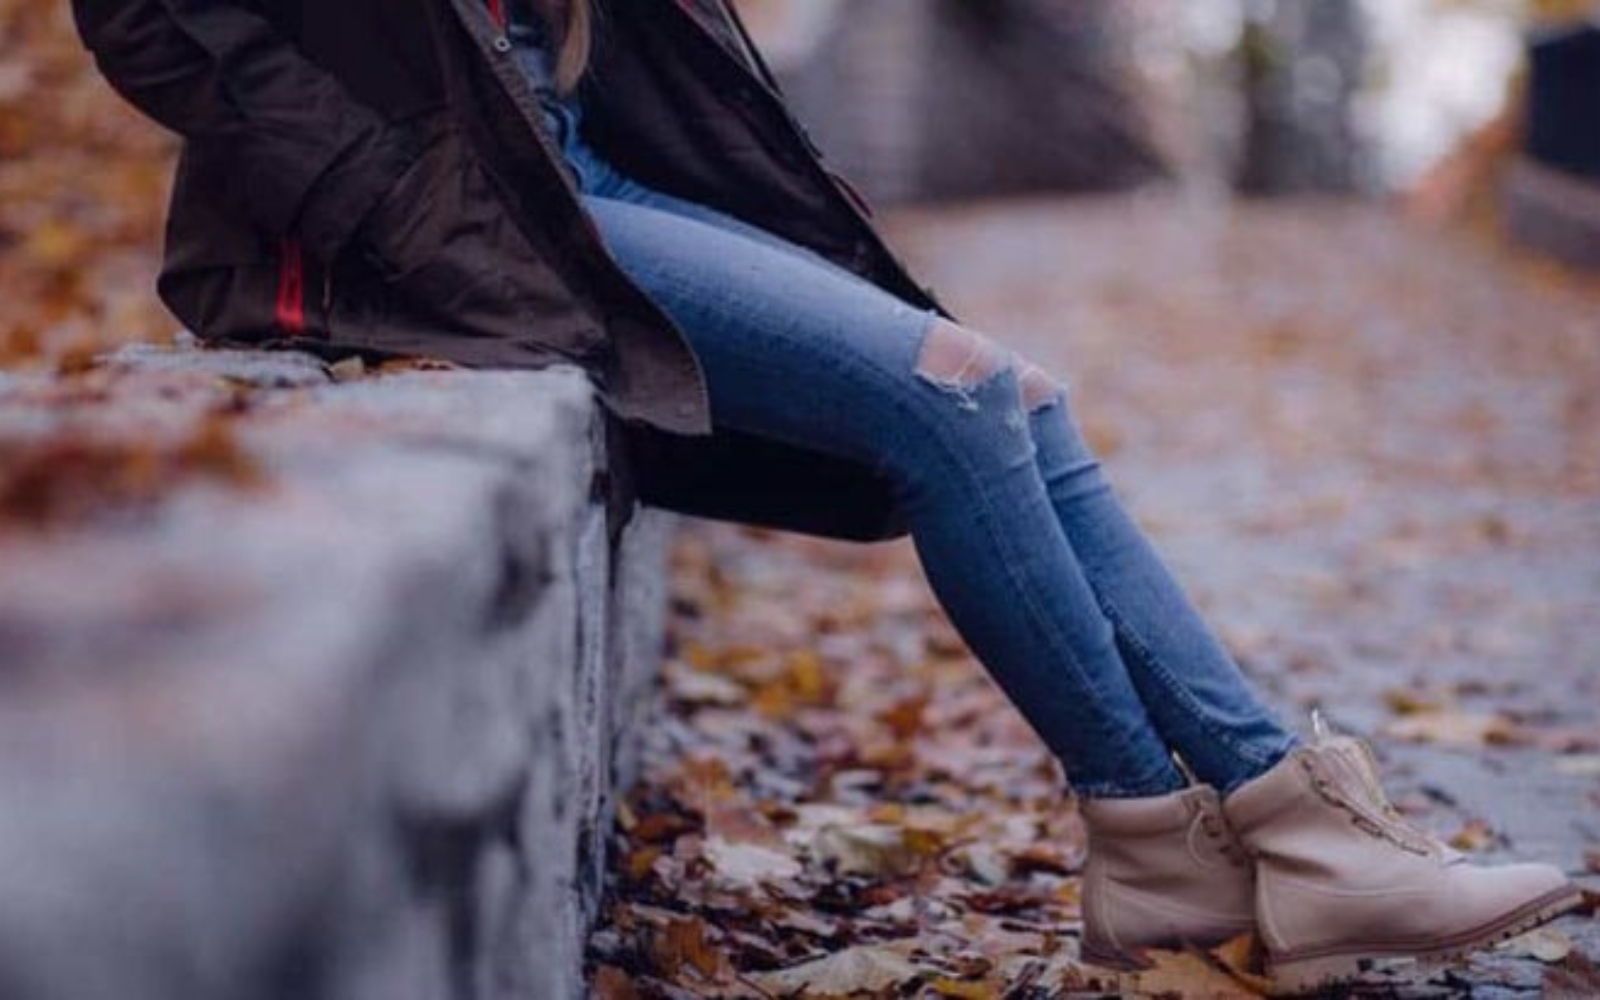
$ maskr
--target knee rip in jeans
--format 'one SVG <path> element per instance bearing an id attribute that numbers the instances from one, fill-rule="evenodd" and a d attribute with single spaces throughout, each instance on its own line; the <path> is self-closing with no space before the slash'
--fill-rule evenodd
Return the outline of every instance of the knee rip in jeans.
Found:
<path id="1" fill-rule="evenodd" d="M 940 319 L 934 322 L 923 340 L 915 370 L 919 377 L 930 384 L 953 395 L 962 409 L 977 410 L 978 404 L 972 392 L 975 388 L 1012 367 L 1012 359 L 1009 352 L 986 337 L 946 320 Z"/>
<path id="2" fill-rule="evenodd" d="M 916 368 L 917 374 L 926 381 L 956 396 L 963 409 L 977 410 L 977 403 L 972 394 L 973 388 L 1004 371 L 1014 369 L 1019 361 L 1010 352 L 983 335 L 942 319 L 935 322 L 924 339 Z M 1023 407 L 1028 413 L 1036 413 L 1063 401 L 1066 395 L 1066 388 L 1039 366 L 1023 360 L 1018 378 Z"/>
<path id="3" fill-rule="evenodd" d="M 1066 388 L 1037 365 L 1025 361 L 1020 380 L 1024 406 L 1029 413 L 1036 413 L 1064 401 L 1066 394 Z"/>

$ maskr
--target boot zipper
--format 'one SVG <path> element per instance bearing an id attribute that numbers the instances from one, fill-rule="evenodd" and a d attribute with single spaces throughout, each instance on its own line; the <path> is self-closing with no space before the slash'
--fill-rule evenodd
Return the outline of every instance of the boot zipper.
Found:
<path id="1" fill-rule="evenodd" d="M 1399 818 L 1379 789 L 1375 788 L 1365 768 L 1353 764 L 1342 752 L 1335 751 L 1319 758 L 1319 763 L 1326 761 L 1336 768 L 1346 783 L 1358 784 L 1367 794 L 1362 801 L 1353 801 L 1338 789 L 1340 783 L 1314 769 L 1311 774 L 1313 787 L 1324 800 L 1348 813 L 1353 824 L 1370 836 L 1389 841 L 1404 850 L 1420 856 L 1432 856 L 1435 852 L 1431 838 L 1426 837 Z"/>

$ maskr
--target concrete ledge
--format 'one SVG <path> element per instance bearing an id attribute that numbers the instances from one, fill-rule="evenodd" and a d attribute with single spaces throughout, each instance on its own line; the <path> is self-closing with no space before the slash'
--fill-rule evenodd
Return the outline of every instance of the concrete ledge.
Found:
<path id="1" fill-rule="evenodd" d="M 606 459 L 590 389 L 579 374 L 416 372 L 339 384 L 310 357 L 138 349 L 70 379 L 11 376 L 0 389 L 0 449 L 10 448 L 13 474 L 35 461 L 39 482 L 0 481 L 0 585 L 0 997 L 34 999 L 577 997 L 583 933 L 597 903 L 613 791 L 627 776 L 630 735 L 646 705 L 662 636 L 664 519 L 636 517 L 614 551 L 594 485 Z M 73 473 L 85 454 L 135 471 Z"/>
<path id="2" fill-rule="evenodd" d="M 1600 270 L 1600 183 L 1545 166 L 1524 157 L 1515 164 L 1507 177 L 1504 193 L 1509 230 L 1519 242 L 1571 265 L 1592 270 Z"/>

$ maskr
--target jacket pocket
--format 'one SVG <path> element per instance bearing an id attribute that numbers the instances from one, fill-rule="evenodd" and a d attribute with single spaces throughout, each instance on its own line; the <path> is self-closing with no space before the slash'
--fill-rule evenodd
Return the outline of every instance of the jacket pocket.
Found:
<path id="1" fill-rule="evenodd" d="M 457 133 L 429 150 L 364 227 L 361 267 L 373 276 L 371 329 L 374 341 L 391 340 L 405 329 L 451 339 L 508 340 L 507 350 L 519 344 L 572 357 L 585 356 L 604 344 L 604 331 L 592 320 L 580 321 L 583 308 L 545 254 L 520 228 L 495 179 Z"/>
<path id="2" fill-rule="evenodd" d="M 429 262 L 446 243 L 471 230 L 467 211 L 476 193 L 469 172 L 464 140 L 458 131 L 446 131 L 435 137 L 361 223 L 356 234 L 360 253 L 384 280 L 398 280 Z"/>

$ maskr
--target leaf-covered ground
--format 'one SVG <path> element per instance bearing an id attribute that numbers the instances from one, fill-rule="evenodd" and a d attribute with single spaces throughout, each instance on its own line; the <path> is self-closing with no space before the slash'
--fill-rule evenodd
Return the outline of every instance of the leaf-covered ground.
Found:
<path id="1" fill-rule="evenodd" d="M 1076 963 L 1082 824 L 1062 796 L 1058 768 L 972 662 L 923 587 L 906 547 L 838 547 L 792 537 L 724 529 L 687 532 L 675 556 L 674 647 L 664 680 L 673 715 L 646 750 L 650 777 L 620 817 L 627 851 L 617 862 L 618 897 L 611 926 L 594 937 L 601 995 L 789 996 L 888 995 L 919 984 L 928 995 L 967 997 L 1101 994 L 1115 982 Z M 1201 956 L 1175 956 L 1154 981 L 1238 991 L 1221 965 Z"/>
<path id="2" fill-rule="evenodd" d="M 152 294 L 175 142 L 120 101 L 100 77 L 71 26 L 71 4 L 35 0 L 0 0 L 0 370 L 80 362 L 100 350 L 133 340 L 164 339 L 177 327 Z"/>
<path id="3" fill-rule="evenodd" d="M 1600 288 L 1485 245 L 1410 229 L 1376 209 L 1333 205 L 1252 206 L 1225 213 L 1163 200 L 991 204 L 900 217 L 897 234 L 963 313 L 1070 379 L 1079 413 L 1124 493 L 1251 674 L 1293 721 L 1318 704 L 1343 726 L 1378 739 L 1399 805 L 1461 848 L 1485 857 L 1546 857 L 1581 875 L 1600 861 L 1600 341 Z M 674 566 L 674 624 L 664 683 L 668 712 L 645 757 L 645 776 L 621 815 L 604 924 L 590 944 L 596 994 L 607 997 L 1254 995 L 1247 950 L 1166 955 L 1144 980 L 1111 978 L 1076 962 L 1082 829 L 1051 761 L 966 653 L 926 591 L 909 545 L 849 546 L 726 526 L 692 525 L 683 535 Z M 1464 965 L 1380 971 L 1358 985 L 1356 995 L 1414 997 L 1600 996 L 1600 929 L 1581 915 Z"/>
<path id="4" fill-rule="evenodd" d="M 1551 857 L 1577 874 L 1600 866 L 1600 288 L 1492 249 L 1406 229 L 1374 208 L 1297 203 L 1226 210 L 1204 202 L 1135 199 L 978 205 L 896 219 L 899 240 L 963 315 L 1026 351 L 1072 382 L 1078 411 L 1129 500 L 1255 679 L 1295 719 L 1316 703 L 1354 731 L 1378 737 L 1402 808 L 1480 855 Z M 677 555 L 674 645 L 665 672 L 670 710 L 621 824 L 605 923 L 591 942 L 596 992 L 603 996 L 1056 995 L 1118 991 L 1213 996 L 1250 991 L 1242 954 L 1168 956 L 1144 982 L 1113 982 L 1075 963 L 1081 827 L 1049 761 L 935 612 L 907 546 L 846 547 L 721 527 L 688 530 Z M 0 369 L 62 369 L 61 396 L 85 403 L 114 388 L 88 358 L 116 343 L 167 337 L 175 324 L 151 295 L 173 143 L 110 93 L 71 31 L 69 4 L 0 0 Z M 84 495 L 126 504 L 191 474 L 247 481 L 253 473 L 233 446 L 229 399 L 169 441 L 124 428 L 113 441 L 30 444 L 0 453 L 0 509 L 30 526 L 81 516 Z M 1596 923 L 1575 919 L 1465 967 L 1363 984 L 1369 996 L 1600 996 Z"/>

